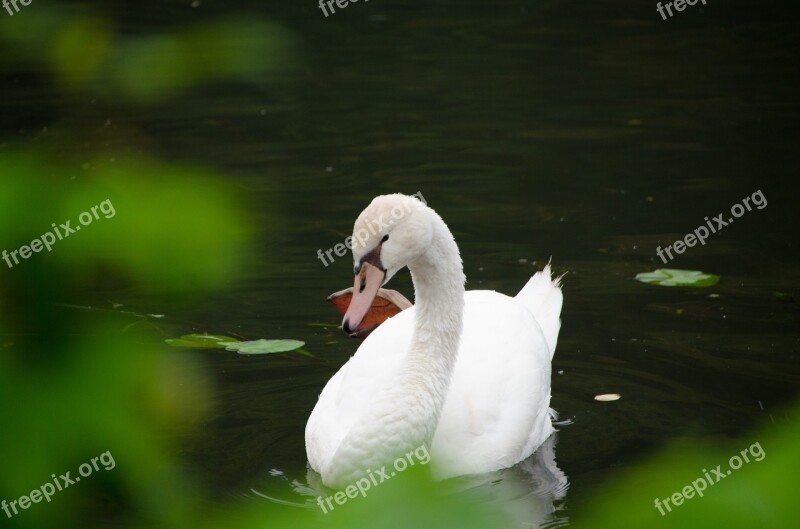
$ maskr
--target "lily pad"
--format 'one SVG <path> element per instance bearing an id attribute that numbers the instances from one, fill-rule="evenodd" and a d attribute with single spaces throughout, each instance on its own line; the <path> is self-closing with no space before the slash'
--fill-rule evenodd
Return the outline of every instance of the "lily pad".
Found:
<path id="1" fill-rule="evenodd" d="M 288 352 L 299 348 L 305 345 L 305 342 L 297 340 L 286 339 L 272 340 L 261 339 L 260 340 L 232 343 L 225 348 L 229 351 L 235 351 L 241 354 L 266 354 Z"/>
<path id="2" fill-rule="evenodd" d="M 663 286 L 706 287 L 712 286 L 719 282 L 720 276 L 715 275 L 693 270 L 671 269 L 657 269 L 652 272 L 640 273 L 635 276 L 637 280 L 645 283 Z"/>
<path id="3" fill-rule="evenodd" d="M 211 348 L 217 348 L 222 349 L 232 344 L 239 343 L 238 339 L 222 335 L 194 334 L 187 334 L 178 339 L 168 339 L 164 341 L 170 345 L 175 347 L 194 348 L 206 349 Z"/>

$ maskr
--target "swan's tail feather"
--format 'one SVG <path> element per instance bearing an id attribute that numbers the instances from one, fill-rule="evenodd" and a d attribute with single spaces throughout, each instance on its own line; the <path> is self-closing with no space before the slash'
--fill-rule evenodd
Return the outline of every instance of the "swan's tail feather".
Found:
<path id="1" fill-rule="evenodd" d="M 552 357 L 555 351 L 561 323 L 560 316 L 563 299 L 560 282 L 563 276 L 553 279 L 549 262 L 542 271 L 536 273 L 521 290 L 516 297 L 534 316 L 542 329 Z"/>

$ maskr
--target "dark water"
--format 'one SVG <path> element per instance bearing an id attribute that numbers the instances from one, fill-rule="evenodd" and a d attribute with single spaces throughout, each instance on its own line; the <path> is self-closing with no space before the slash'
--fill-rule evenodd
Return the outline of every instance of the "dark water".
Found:
<path id="1" fill-rule="evenodd" d="M 565 275 L 561 334 L 553 366 L 553 407 L 573 423 L 561 428 L 555 459 L 571 483 L 565 505 L 576 509 L 610 476 L 674 437 L 721 439 L 742 434 L 752 426 L 780 419 L 771 413 L 796 394 L 798 379 L 798 257 L 795 182 L 798 172 L 798 39 L 793 6 L 778 2 L 711 2 L 662 22 L 652 1 L 405 2 L 377 0 L 352 5 L 326 19 L 312 0 L 287 5 L 235 2 L 221 6 L 209 2 L 123 3 L 123 32 L 147 32 L 223 12 L 256 13 L 283 23 L 299 39 L 300 75 L 283 87 L 209 88 L 199 97 L 171 102 L 153 111 L 73 117 L 143 131 L 139 140 L 109 132 L 107 148 L 152 148 L 165 159 L 203 163 L 231 174 L 230 185 L 247 192 L 257 221 L 252 260 L 228 290 L 190 306 L 152 307 L 144 295 L 115 293 L 115 299 L 140 312 L 165 312 L 175 334 L 197 331 L 304 340 L 316 359 L 296 355 L 251 357 L 199 352 L 194 360 L 214 377 L 217 401 L 208 424 L 185 440 L 185 457 L 219 498 L 254 496 L 249 489 L 281 491 L 281 479 L 268 475 L 275 468 L 301 480 L 305 477 L 304 425 L 320 389 L 359 345 L 334 328 L 340 318 L 324 298 L 353 282 L 349 256 L 324 267 L 316 255 L 345 239 L 357 215 L 376 194 L 420 191 L 451 227 L 462 253 L 469 289 L 493 289 L 512 295 L 551 257 L 555 270 Z M 760 189 L 769 205 L 746 213 L 700 247 L 692 247 L 668 265 L 719 274 L 722 282 L 708 289 L 672 289 L 641 284 L 632 277 L 663 265 L 655 252 L 697 227 Z M 48 88 L 10 87 L 18 116 L 42 115 Z M 403 272 L 390 285 L 412 298 L 410 278 Z M 600 393 L 621 393 L 621 401 L 603 403 L 592 400 Z"/>

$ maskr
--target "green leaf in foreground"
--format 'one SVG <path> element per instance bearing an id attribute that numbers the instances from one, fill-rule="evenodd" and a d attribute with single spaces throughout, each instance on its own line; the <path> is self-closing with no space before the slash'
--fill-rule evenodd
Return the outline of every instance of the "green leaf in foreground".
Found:
<path id="1" fill-rule="evenodd" d="M 640 273 L 636 275 L 635 279 L 644 283 L 665 286 L 705 287 L 714 286 L 720 279 L 719 275 L 709 274 L 700 271 L 675 269 L 658 269 L 652 272 Z"/>
<path id="2" fill-rule="evenodd" d="M 178 339 L 168 339 L 164 341 L 173 347 L 196 348 L 204 349 L 209 348 L 224 348 L 240 341 L 235 338 L 222 335 L 194 334 L 187 334 Z"/>
<path id="3" fill-rule="evenodd" d="M 233 343 L 226 346 L 227 351 L 235 351 L 241 354 L 265 354 L 286 352 L 295 350 L 305 345 L 303 341 L 287 339 L 273 340 L 260 339 L 260 340 Z"/>

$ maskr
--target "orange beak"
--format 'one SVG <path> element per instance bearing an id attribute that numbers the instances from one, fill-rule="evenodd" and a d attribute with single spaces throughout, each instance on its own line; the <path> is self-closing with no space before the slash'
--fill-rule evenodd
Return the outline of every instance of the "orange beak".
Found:
<path id="1" fill-rule="evenodd" d="M 359 273 L 355 277 L 352 299 L 343 319 L 342 326 L 345 333 L 352 334 L 358 331 L 361 324 L 369 311 L 385 277 L 386 272 L 364 261 L 361 266 Z"/>

